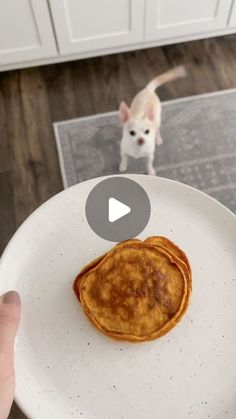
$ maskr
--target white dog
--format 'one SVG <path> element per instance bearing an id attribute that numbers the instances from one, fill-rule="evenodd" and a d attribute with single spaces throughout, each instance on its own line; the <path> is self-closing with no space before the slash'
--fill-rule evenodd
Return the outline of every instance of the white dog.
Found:
<path id="1" fill-rule="evenodd" d="M 161 116 L 161 103 L 159 98 L 155 92 L 156 88 L 163 84 L 181 77 L 185 77 L 186 73 L 184 66 L 180 66 L 166 72 L 154 79 L 142 90 L 135 96 L 131 104 L 130 108 L 122 101 L 119 108 L 120 119 L 123 125 L 123 133 L 120 150 L 121 158 L 119 169 L 122 172 L 127 170 L 128 160 L 128 156 L 131 156 L 135 158 L 143 157 L 147 157 L 147 173 L 150 175 L 155 175 L 155 171 L 153 164 L 155 145 L 161 145 L 163 142 L 160 134 Z"/>

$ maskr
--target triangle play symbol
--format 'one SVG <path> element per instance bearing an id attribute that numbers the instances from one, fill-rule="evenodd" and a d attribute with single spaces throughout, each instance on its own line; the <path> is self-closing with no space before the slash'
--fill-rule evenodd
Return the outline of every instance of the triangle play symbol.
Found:
<path id="1" fill-rule="evenodd" d="M 114 198 L 109 198 L 108 215 L 109 222 L 113 222 L 121 218 L 131 212 L 131 208 L 120 201 Z"/>

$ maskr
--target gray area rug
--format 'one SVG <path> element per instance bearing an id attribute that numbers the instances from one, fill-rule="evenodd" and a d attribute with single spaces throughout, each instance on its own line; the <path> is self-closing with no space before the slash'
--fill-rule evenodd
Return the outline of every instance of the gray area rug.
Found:
<path id="1" fill-rule="evenodd" d="M 154 166 L 158 176 L 169 178 L 188 184 L 208 193 L 236 213 L 236 89 L 222 92 L 163 102 L 162 123 L 161 131 L 164 144 L 156 149 Z M 122 130 L 119 121 L 117 112 L 103 114 L 55 123 L 54 126 L 64 187 L 95 177 L 114 174 L 118 174 L 119 156 L 119 147 Z M 129 164 L 128 173 L 145 173 L 145 163 L 143 159 L 136 160 L 132 159 Z"/>

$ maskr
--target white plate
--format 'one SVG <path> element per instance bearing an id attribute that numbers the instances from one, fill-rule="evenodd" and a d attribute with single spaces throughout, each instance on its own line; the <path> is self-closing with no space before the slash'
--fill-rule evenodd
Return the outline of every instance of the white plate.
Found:
<path id="1" fill-rule="evenodd" d="M 1 292 L 13 288 L 20 292 L 23 302 L 23 315 L 16 346 L 17 401 L 28 417 L 36 419 L 65 419 L 78 416 L 84 419 L 147 419 L 222 418 L 236 418 L 236 318 L 235 313 L 236 291 L 236 217 L 216 201 L 201 192 L 179 183 L 160 178 L 137 175 L 128 175 L 145 189 L 150 199 L 152 210 L 150 221 L 140 237 L 144 238 L 150 235 L 164 235 L 178 244 L 189 256 L 193 272 L 193 289 L 192 302 L 186 315 L 178 326 L 161 339 L 143 344 L 119 343 L 103 335 L 92 326 L 83 312 L 72 291 L 72 282 L 81 267 L 114 245 L 96 236 L 87 224 L 84 208 L 89 191 L 103 178 L 90 180 L 70 188 L 51 199 L 33 213 L 17 232 L 4 253 L 0 264 Z"/>

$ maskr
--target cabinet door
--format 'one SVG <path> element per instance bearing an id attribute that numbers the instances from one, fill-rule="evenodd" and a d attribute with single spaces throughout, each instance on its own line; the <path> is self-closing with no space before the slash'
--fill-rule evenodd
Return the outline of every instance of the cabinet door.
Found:
<path id="1" fill-rule="evenodd" d="M 236 0 L 234 0 L 233 6 L 232 8 L 230 17 L 229 22 L 229 26 L 232 27 L 236 27 Z"/>
<path id="2" fill-rule="evenodd" d="M 0 0 L 0 65 L 23 62 L 57 55 L 57 52 L 48 5 L 46 0 Z"/>
<path id="3" fill-rule="evenodd" d="M 174 37 L 197 34 L 203 32 L 215 31 L 226 28 L 232 0 L 146 0 L 145 39 L 149 40 L 166 39 Z"/>
<path id="4" fill-rule="evenodd" d="M 95 51 L 99 49 L 110 48 L 121 45 L 131 44 L 135 42 L 139 42 L 143 40 L 144 11 L 144 0 L 49 0 L 60 52 L 62 54 L 67 54 L 91 51 Z"/>

